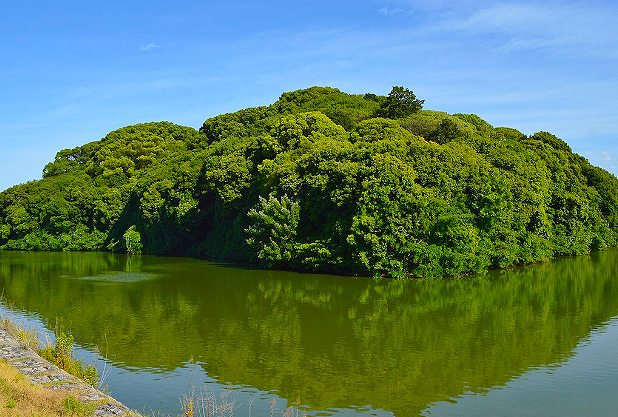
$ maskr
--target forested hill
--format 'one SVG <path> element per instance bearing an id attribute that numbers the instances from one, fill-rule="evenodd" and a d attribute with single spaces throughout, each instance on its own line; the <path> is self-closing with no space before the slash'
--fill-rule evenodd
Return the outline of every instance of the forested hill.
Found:
<path id="1" fill-rule="evenodd" d="M 550 259 L 559 255 L 581 254 L 618 244 L 618 179 L 573 152 L 565 142 L 546 131 L 527 136 L 512 128 L 493 127 L 475 115 L 421 110 L 423 102 L 407 89 L 395 86 L 388 96 L 350 95 L 333 88 L 315 87 L 283 94 L 274 104 L 208 118 L 199 131 L 165 122 L 140 124 L 113 131 L 101 140 L 61 152 L 43 169 L 43 179 L 13 187 L 0 194 L 0 244 L 3 249 L 50 250 L 101 250 L 186 255 L 231 261 L 257 263 L 270 267 L 387 276 L 438 276 L 462 274 Z"/>

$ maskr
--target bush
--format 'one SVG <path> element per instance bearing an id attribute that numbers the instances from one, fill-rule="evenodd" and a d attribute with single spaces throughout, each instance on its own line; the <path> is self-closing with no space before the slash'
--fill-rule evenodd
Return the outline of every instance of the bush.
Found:
<path id="1" fill-rule="evenodd" d="M 56 341 L 54 346 L 49 345 L 38 352 L 41 357 L 55 364 L 60 368 L 73 375 L 83 380 L 87 383 L 93 386 L 97 386 L 99 381 L 98 372 L 94 366 L 89 365 L 85 366 L 73 356 L 73 349 L 74 339 L 72 335 L 60 331 L 56 336 Z"/>

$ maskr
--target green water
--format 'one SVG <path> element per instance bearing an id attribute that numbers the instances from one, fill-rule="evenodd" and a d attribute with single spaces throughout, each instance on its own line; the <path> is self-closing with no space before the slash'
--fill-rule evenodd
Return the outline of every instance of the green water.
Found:
<path id="1" fill-rule="evenodd" d="M 112 395 L 138 410 L 178 411 L 179 397 L 193 389 L 232 393 L 239 417 L 248 415 L 251 399 L 253 416 L 270 414 L 270 400 L 276 400 L 279 408 L 298 399 L 309 415 L 484 416 L 561 416 L 580 415 L 615 416 L 618 379 L 618 251 L 614 250 L 585 257 L 564 259 L 551 263 L 463 279 L 428 281 L 375 281 L 371 279 L 252 270 L 215 264 L 199 260 L 159 257 L 130 257 L 101 253 L 36 253 L 0 252 L 0 286 L 4 295 L 4 313 L 33 327 L 53 327 L 57 321 L 72 331 L 83 358 L 96 358 Z"/>

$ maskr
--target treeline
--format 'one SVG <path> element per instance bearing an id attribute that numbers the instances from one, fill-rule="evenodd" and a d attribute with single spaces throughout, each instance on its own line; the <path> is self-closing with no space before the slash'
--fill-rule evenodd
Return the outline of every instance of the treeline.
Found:
<path id="1" fill-rule="evenodd" d="M 165 122 L 134 125 L 116 130 L 97 142 L 62 151 L 44 168 L 42 180 L 13 187 L 0 194 L 0 244 L 3 249 L 40 250 L 105 250 L 138 253 L 187 255 L 238 262 L 258 263 L 268 267 L 390 276 L 440 276 L 470 273 L 551 259 L 555 256 L 581 254 L 618 244 L 618 179 L 574 153 L 565 142 L 546 131 L 527 136 L 512 128 L 495 128 L 477 116 L 422 110 L 423 101 L 403 87 L 395 87 L 387 97 L 372 94 L 350 95 L 333 88 L 315 87 L 283 94 L 274 104 L 216 116 L 205 121 L 199 131 Z"/>

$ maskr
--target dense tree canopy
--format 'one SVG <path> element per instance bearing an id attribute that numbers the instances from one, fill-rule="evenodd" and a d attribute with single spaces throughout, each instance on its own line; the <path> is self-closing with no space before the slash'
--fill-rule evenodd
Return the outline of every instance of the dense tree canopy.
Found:
<path id="1" fill-rule="evenodd" d="M 542 261 L 561 255 L 580 254 L 618 244 L 618 179 L 575 154 L 565 142 L 546 131 L 527 136 L 512 128 L 495 128 L 475 115 L 420 110 L 423 103 L 409 90 L 396 86 L 388 97 L 371 94 L 350 95 L 333 88 L 315 87 L 283 94 L 274 104 L 208 118 L 199 131 L 165 122 L 132 125 L 112 132 L 104 138 L 77 148 L 60 151 L 44 169 L 42 180 L 12 187 L 0 194 L 0 245 L 4 249 L 61 250 L 104 250 L 187 255 L 241 262 L 259 263 L 271 267 L 390 276 L 440 276 L 480 272 L 492 268 Z"/>

